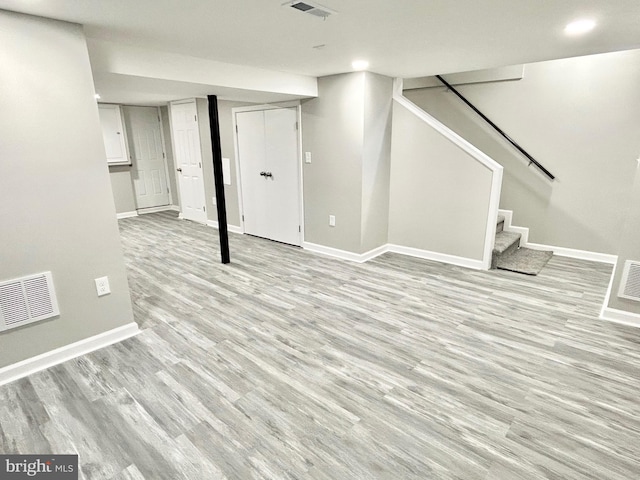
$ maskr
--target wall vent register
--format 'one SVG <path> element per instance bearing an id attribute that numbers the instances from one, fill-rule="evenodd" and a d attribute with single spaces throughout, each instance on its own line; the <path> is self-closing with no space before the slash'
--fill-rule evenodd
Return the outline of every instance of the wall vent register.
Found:
<path id="1" fill-rule="evenodd" d="M 51 318 L 59 315 L 59 309 L 55 293 L 51 272 L 45 272 L 38 274 L 7 281 L 0 282 L 0 331 L 16 328 L 30 323 Z"/>
<path id="2" fill-rule="evenodd" d="M 640 301 L 640 262 L 631 260 L 627 260 L 625 263 L 619 290 L 618 296 L 622 298 L 638 301 Z"/>

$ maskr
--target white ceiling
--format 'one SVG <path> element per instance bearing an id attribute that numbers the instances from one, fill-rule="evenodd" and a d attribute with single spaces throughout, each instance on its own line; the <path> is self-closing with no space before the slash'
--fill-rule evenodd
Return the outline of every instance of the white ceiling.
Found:
<path id="1" fill-rule="evenodd" d="M 322 4 L 338 12 L 325 21 L 281 5 L 285 0 L 199 0 L 177 1 L 140 0 L 0 0 L 0 8 L 39 15 L 83 24 L 89 38 L 223 62 L 316 77 L 350 71 L 352 59 L 363 58 L 370 61 L 370 71 L 390 76 L 413 77 L 472 70 L 640 47 L 640 0 L 320 0 Z M 567 22 L 583 17 L 593 18 L 599 24 L 594 31 L 584 37 L 566 37 L 562 31 Z"/>

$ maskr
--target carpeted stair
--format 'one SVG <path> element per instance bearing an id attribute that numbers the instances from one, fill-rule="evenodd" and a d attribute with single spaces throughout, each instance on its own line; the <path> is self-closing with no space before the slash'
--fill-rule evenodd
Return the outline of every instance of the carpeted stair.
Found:
<path id="1" fill-rule="evenodd" d="M 499 215 L 497 221 L 497 227 L 491 267 L 531 275 L 537 275 L 542 269 L 553 255 L 552 251 L 543 251 L 520 247 L 520 242 L 521 234 L 504 230 L 505 216 Z"/>

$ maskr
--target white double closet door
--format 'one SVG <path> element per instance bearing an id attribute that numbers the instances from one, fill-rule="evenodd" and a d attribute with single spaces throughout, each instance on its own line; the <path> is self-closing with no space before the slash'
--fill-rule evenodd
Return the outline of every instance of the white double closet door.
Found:
<path id="1" fill-rule="evenodd" d="M 301 246 L 300 185 L 297 109 L 295 107 L 241 112 L 236 112 L 236 118 L 244 223 L 245 233 L 289 244 Z"/>

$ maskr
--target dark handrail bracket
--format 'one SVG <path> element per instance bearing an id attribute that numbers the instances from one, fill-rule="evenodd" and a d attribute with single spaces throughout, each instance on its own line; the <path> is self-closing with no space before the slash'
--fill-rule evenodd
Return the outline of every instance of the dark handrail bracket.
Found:
<path id="1" fill-rule="evenodd" d="M 543 172 L 549 179 L 554 180 L 555 176 L 550 172 L 512 139 L 500 128 L 480 111 L 450 84 L 439 75 L 434 76 L 439 80 L 459 98 L 482 118 L 513 146 L 529 160 L 529 165 L 533 164 Z"/>

